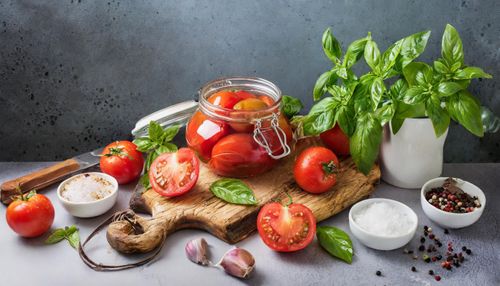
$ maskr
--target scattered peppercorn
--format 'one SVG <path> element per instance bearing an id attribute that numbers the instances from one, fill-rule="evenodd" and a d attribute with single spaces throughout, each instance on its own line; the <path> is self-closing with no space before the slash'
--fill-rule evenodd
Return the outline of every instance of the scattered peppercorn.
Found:
<path id="1" fill-rule="evenodd" d="M 428 274 L 429 272 L 429 275 L 434 275 L 434 271 L 433 270 L 429 270 Z"/>
<path id="2" fill-rule="evenodd" d="M 381 276 L 382 275 L 381 271 L 377 270 L 376 273 L 377 276 Z"/>
<path id="3" fill-rule="evenodd" d="M 411 269 L 412 272 L 416 272 L 416 270 L 417 272 L 416 267 L 412 266 Z"/>
<path id="4" fill-rule="evenodd" d="M 434 277 L 436 281 L 440 281 L 441 279 L 442 278 L 438 275 L 437 275 Z"/>
<path id="5" fill-rule="evenodd" d="M 431 261 L 430 257 L 428 255 L 424 254 L 423 257 L 422 257 L 425 262 L 428 263 Z"/>
<path id="6" fill-rule="evenodd" d="M 409 250 L 408 253 L 409 254 L 413 254 L 415 252 L 413 250 Z"/>
<path id="7" fill-rule="evenodd" d="M 422 244 L 426 242 L 424 241 L 426 241 L 424 237 L 422 237 L 421 236 L 420 241 Z"/>
<path id="8" fill-rule="evenodd" d="M 425 224 L 423 228 L 426 232 L 428 230 L 428 226 L 426 225 Z"/>
<path id="9" fill-rule="evenodd" d="M 463 251 L 466 251 L 467 249 L 464 245 L 462 248 Z"/>
<path id="10" fill-rule="evenodd" d="M 424 245 L 420 245 L 419 250 L 420 251 L 424 251 L 425 250 L 425 246 Z"/>
<path id="11" fill-rule="evenodd" d="M 466 249 L 465 252 L 469 255 L 473 254 L 471 253 L 473 252 L 469 249 Z"/>

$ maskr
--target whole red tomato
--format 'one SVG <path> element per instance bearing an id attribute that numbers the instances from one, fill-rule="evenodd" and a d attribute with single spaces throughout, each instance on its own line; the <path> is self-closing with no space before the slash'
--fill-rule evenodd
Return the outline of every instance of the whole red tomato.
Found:
<path id="1" fill-rule="evenodd" d="M 304 248 L 312 242 L 316 231 L 316 220 L 311 210 L 302 204 L 281 205 L 280 203 L 269 203 L 262 207 L 258 215 L 257 222 L 257 226 L 260 237 L 267 246 L 273 250 L 283 252 L 290 252 L 299 250 Z"/>
<path id="2" fill-rule="evenodd" d="M 320 134 L 320 137 L 325 146 L 334 151 L 338 155 L 342 156 L 346 156 L 350 154 L 349 139 L 347 135 L 343 133 L 339 125 L 335 125 L 332 129 L 326 131 Z"/>
<path id="3" fill-rule="evenodd" d="M 272 159 L 262 147 L 255 142 L 252 135 L 244 133 L 236 133 L 227 136 L 219 140 L 212 149 L 212 156 L 209 162 L 210 166 L 215 173 L 222 176 L 231 177 L 248 177 L 260 174 L 270 169 L 274 165 L 276 161 Z"/>
<path id="4" fill-rule="evenodd" d="M 230 129 L 227 123 L 217 120 L 211 119 L 200 111 L 197 111 L 191 118 L 186 127 L 186 139 L 187 145 L 197 153 L 201 160 L 206 162 L 210 159 L 214 145 L 223 137 L 228 134 Z"/>
<path id="5" fill-rule="evenodd" d="M 241 99 L 235 92 L 228 90 L 224 90 L 216 93 L 210 96 L 208 99 L 209 102 L 214 105 L 229 109 L 232 109 L 234 105 L 240 101 Z"/>
<path id="6" fill-rule="evenodd" d="M 190 148 L 180 148 L 177 152 L 169 153 L 164 153 L 155 159 L 151 165 L 149 172 L 149 179 L 153 190 L 163 196 L 172 197 L 181 195 L 192 189 L 198 180 L 199 170 L 199 161 L 195 153 Z"/>
<path id="7" fill-rule="evenodd" d="M 106 146 L 101 155 L 100 163 L 100 167 L 103 172 L 117 179 L 119 184 L 126 184 L 138 178 L 142 171 L 144 160 L 141 152 L 136 150 L 137 146 L 133 143 L 129 141 L 117 141 Z"/>
<path id="8" fill-rule="evenodd" d="M 322 147 L 310 147 L 301 153 L 296 160 L 294 168 L 294 177 L 298 185 L 304 190 L 311 193 L 322 193 L 328 191 L 336 182 L 336 174 L 339 167 L 339 162 L 335 154 L 329 149 Z"/>
<path id="9" fill-rule="evenodd" d="M 6 213 L 6 220 L 11 229 L 22 237 L 37 237 L 49 230 L 53 222 L 55 213 L 53 205 L 47 197 L 43 195 L 32 192 L 15 199 L 8 207 Z"/>

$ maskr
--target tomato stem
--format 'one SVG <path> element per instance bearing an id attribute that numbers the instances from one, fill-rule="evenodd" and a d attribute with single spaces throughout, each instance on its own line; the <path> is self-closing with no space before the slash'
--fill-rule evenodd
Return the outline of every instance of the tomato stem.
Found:
<path id="1" fill-rule="evenodd" d="M 287 196 L 289 200 L 287 204 L 285 204 L 285 207 L 287 207 L 293 203 L 293 200 L 291 196 L 288 192 L 285 192 L 285 193 Z"/>
<path id="2" fill-rule="evenodd" d="M 338 169 L 334 161 L 332 160 L 326 163 L 322 163 L 322 168 L 326 175 L 336 174 L 338 171 Z"/>
<path id="3" fill-rule="evenodd" d="M 134 160 L 134 158 L 125 152 L 123 151 L 123 147 L 113 147 L 109 148 L 109 153 L 98 155 L 100 156 L 109 157 L 113 156 L 126 157 L 131 160 Z"/>

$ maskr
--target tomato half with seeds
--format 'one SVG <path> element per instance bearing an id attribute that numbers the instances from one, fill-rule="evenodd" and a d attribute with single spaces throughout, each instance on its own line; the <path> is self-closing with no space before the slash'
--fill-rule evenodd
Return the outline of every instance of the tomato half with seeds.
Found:
<path id="1" fill-rule="evenodd" d="M 293 172 L 295 180 L 302 189 L 310 193 L 322 193 L 327 191 L 336 184 L 336 176 L 339 166 L 339 162 L 337 156 L 330 150 L 324 147 L 309 147 L 298 156 L 295 163 Z"/>
<path id="2" fill-rule="evenodd" d="M 154 160 L 150 168 L 149 175 L 150 183 L 154 191 L 163 196 L 169 197 L 173 197 L 181 195 L 187 192 L 193 188 L 198 180 L 199 170 L 199 161 L 195 153 L 190 148 L 181 148 L 176 152 L 162 154 Z"/>
<path id="3" fill-rule="evenodd" d="M 276 202 L 267 204 L 262 207 L 258 215 L 257 222 L 257 226 L 260 237 L 267 246 L 273 250 L 281 252 L 291 252 L 301 250 L 311 243 L 314 237 L 316 230 L 316 220 L 311 210 L 302 204 L 291 204 L 287 206 Z"/>

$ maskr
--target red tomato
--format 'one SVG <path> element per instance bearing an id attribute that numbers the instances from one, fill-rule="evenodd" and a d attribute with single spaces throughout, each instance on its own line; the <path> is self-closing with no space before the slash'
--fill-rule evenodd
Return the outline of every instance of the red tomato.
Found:
<path id="1" fill-rule="evenodd" d="M 106 146 L 101 154 L 100 167 L 103 172 L 115 178 L 119 184 L 126 184 L 138 178 L 142 172 L 144 161 L 142 153 L 136 150 L 137 146 L 133 143 L 129 141 L 116 141 Z"/>
<path id="2" fill-rule="evenodd" d="M 316 220 L 311 210 L 304 205 L 300 204 L 291 204 L 288 206 L 284 206 L 279 203 L 269 203 L 262 207 L 258 215 L 257 222 L 257 226 L 260 237 L 267 246 L 273 250 L 283 252 L 291 252 L 303 249 L 312 242 L 316 231 Z"/>
<path id="3" fill-rule="evenodd" d="M 301 153 L 296 160 L 294 167 L 294 177 L 298 185 L 304 190 L 311 193 L 322 193 L 327 191 L 336 184 L 336 173 L 339 167 L 339 162 L 335 154 L 330 150 L 324 147 L 310 147 Z"/>
<path id="4" fill-rule="evenodd" d="M 212 153 L 212 149 L 218 140 L 229 133 L 229 126 L 223 122 L 210 119 L 200 111 L 197 111 L 190 120 L 186 128 L 186 140 L 189 147 L 196 151 L 201 160 L 206 161 L 210 159 Z"/>
<path id="5" fill-rule="evenodd" d="M 337 154 L 341 156 L 346 156 L 350 154 L 349 140 L 348 136 L 345 135 L 339 126 L 340 125 L 335 125 L 335 127 L 320 134 L 320 137 L 325 146 L 332 150 Z"/>
<path id="6" fill-rule="evenodd" d="M 234 93 L 242 100 L 250 98 L 254 98 L 258 97 L 254 94 L 250 92 L 242 90 L 238 90 Z"/>
<path id="7" fill-rule="evenodd" d="M 162 196 L 173 197 L 181 195 L 187 192 L 193 188 L 197 181 L 199 173 L 199 161 L 195 153 L 190 148 L 181 148 L 176 152 L 162 154 L 154 160 L 150 168 L 149 175 L 150 183 L 153 189 Z"/>
<path id="8" fill-rule="evenodd" d="M 47 197 L 33 192 L 13 201 L 8 207 L 6 213 L 6 220 L 11 229 L 21 236 L 24 237 L 36 237 L 41 235 L 47 231 L 51 226 L 53 222 L 55 213 L 53 205 Z"/>
<path id="9" fill-rule="evenodd" d="M 235 92 L 227 90 L 223 90 L 216 93 L 212 95 L 208 98 L 208 101 L 214 105 L 229 109 L 232 109 L 234 105 L 240 101 L 241 99 Z"/>
<path id="10" fill-rule="evenodd" d="M 231 177 L 248 177 L 263 173 L 273 167 L 276 161 L 272 159 L 262 147 L 255 142 L 252 135 L 243 133 L 235 133 L 227 136 L 221 139 L 214 147 L 212 151 L 212 156 L 209 162 L 210 166 L 215 173 L 222 176 Z"/>
<path id="11" fill-rule="evenodd" d="M 264 121 L 262 125 L 264 127 L 262 131 L 269 145 L 273 155 L 277 155 L 282 153 L 283 151 L 282 145 L 275 131 L 270 128 L 270 121 Z M 286 145 L 290 146 L 293 139 L 293 131 L 285 116 L 282 113 L 279 118 L 278 124 L 280 128 L 284 131 L 286 139 Z"/>

